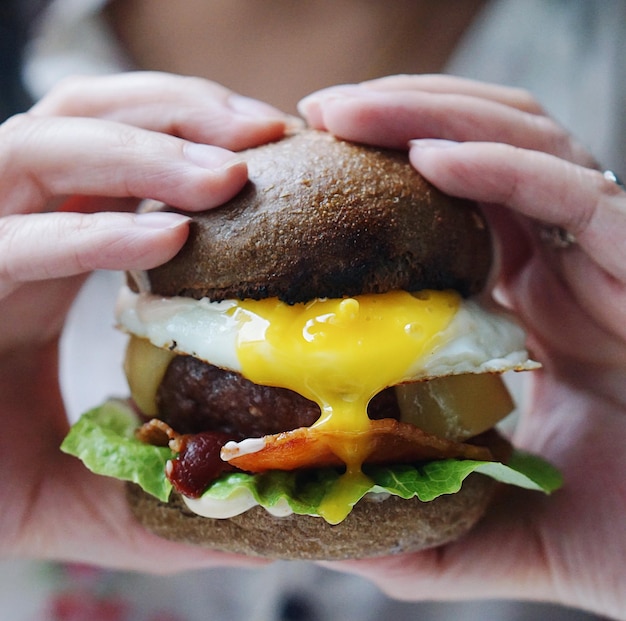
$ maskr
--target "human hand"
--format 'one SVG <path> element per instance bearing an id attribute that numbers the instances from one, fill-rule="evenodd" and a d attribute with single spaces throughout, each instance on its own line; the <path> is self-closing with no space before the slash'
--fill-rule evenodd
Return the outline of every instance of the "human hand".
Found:
<path id="1" fill-rule="evenodd" d="M 180 249 L 188 233 L 184 215 L 122 213 L 135 209 L 138 198 L 151 197 L 190 211 L 215 207 L 237 193 L 247 179 L 247 167 L 232 151 L 281 137 L 288 119 L 273 108 L 239 96 L 209 81 L 152 73 L 136 73 L 100 78 L 77 78 L 66 81 L 25 114 L 13 117 L 0 127 L 0 338 L 0 412 L 4 429 L 0 437 L 0 496 L 4 499 L 0 527 L 0 553 L 6 556 L 27 556 L 89 562 L 120 568 L 165 571 L 241 561 L 235 558 L 173 544 L 154 537 L 135 524 L 126 508 L 123 485 L 88 473 L 80 462 L 58 451 L 68 426 L 58 381 L 58 341 L 69 308 L 86 274 L 94 269 L 148 269 L 168 260 Z"/>
<path id="2" fill-rule="evenodd" d="M 525 92 L 444 76 L 399 76 L 327 89 L 305 98 L 299 109 L 311 125 L 348 139 L 395 148 L 408 148 L 411 161 L 418 171 L 444 192 L 482 202 L 493 226 L 500 251 L 495 293 L 499 301 L 513 310 L 527 329 L 529 346 L 544 368 L 534 373 L 513 439 L 514 445 L 542 455 L 558 467 L 565 477 L 564 488 L 548 499 L 532 493 L 504 489 L 481 524 L 460 542 L 429 551 L 377 560 L 332 564 L 368 577 L 393 596 L 405 599 L 521 598 L 552 601 L 626 619 L 626 593 L 619 582 L 626 553 L 626 491 L 623 474 L 626 470 L 626 381 L 626 192 L 598 170 L 594 159 Z M 555 226 L 572 234 L 576 243 L 550 244 Z"/>

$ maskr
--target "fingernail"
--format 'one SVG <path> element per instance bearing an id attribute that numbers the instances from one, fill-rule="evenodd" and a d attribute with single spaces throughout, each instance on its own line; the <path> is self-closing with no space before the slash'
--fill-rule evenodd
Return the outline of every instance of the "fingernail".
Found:
<path id="1" fill-rule="evenodd" d="M 425 148 L 450 148 L 459 145 L 459 142 L 449 140 L 441 139 L 426 138 L 424 139 L 416 139 L 409 141 L 409 147 Z"/>
<path id="2" fill-rule="evenodd" d="M 183 150 L 185 158 L 193 164 L 200 167 L 208 169 L 217 169 L 233 163 L 240 158 L 237 154 L 222 148 L 198 143 L 193 143 L 189 142 L 184 145 Z"/>
<path id="3" fill-rule="evenodd" d="M 312 102 L 319 102 L 361 95 L 368 91 L 358 84 L 341 84 L 316 91 L 304 97 L 300 100 L 300 104 L 304 104 L 305 106 Z"/>
<path id="4" fill-rule="evenodd" d="M 353 88 L 349 87 L 343 87 L 342 89 L 336 88 L 336 89 L 317 92 L 307 96 L 300 100 L 297 105 L 297 109 L 300 114 L 307 118 L 313 117 L 319 114 L 322 105 L 334 101 L 345 99 L 353 95 Z"/>
<path id="5" fill-rule="evenodd" d="M 304 119 L 296 116 L 288 115 L 285 122 L 285 132 L 287 133 L 294 132 L 302 130 L 306 128 L 306 124 Z"/>
<path id="6" fill-rule="evenodd" d="M 255 118 L 271 119 L 284 118 L 285 114 L 276 108 L 264 102 L 251 98 L 235 94 L 228 97 L 228 106 L 236 113 Z"/>
<path id="7" fill-rule="evenodd" d="M 134 217 L 135 224 L 145 228 L 154 229 L 171 229 L 176 228 L 186 223 L 191 219 L 188 216 L 181 214 L 169 212 L 147 212 L 149 213 L 136 214 Z"/>
<path id="8" fill-rule="evenodd" d="M 343 85 L 316 92 L 307 96 L 300 100 L 297 105 L 297 110 L 308 122 L 313 128 L 325 128 L 324 117 L 324 107 L 335 102 L 347 101 L 363 94 L 365 92 L 357 85 Z"/>

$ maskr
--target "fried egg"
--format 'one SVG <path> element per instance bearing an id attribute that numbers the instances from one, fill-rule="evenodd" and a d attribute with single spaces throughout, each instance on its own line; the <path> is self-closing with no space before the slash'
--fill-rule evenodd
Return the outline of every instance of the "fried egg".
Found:
<path id="1" fill-rule="evenodd" d="M 453 291 L 425 291 L 415 294 L 399 291 L 340 299 L 315 300 L 306 304 L 287 305 L 275 299 L 213 302 L 182 297 L 165 298 L 148 293 L 135 293 L 124 287 L 119 296 L 116 315 L 120 328 L 164 350 L 193 356 L 218 367 L 238 372 L 257 383 L 289 388 L 321 404 L 323 411 L 333 392 L 343 401 L 369 398 L 387 386 L 437 377 L 470 373 L 501 373 L 508 370 L 526 370 L 540 366 L 527 357 L 524 330 L 507 314 L 487 310 L 476 301 L 462 298 Z"/>

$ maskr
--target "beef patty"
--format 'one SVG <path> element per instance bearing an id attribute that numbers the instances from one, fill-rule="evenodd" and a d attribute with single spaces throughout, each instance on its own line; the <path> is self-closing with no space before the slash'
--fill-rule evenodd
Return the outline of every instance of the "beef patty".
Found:
<path id="1" fill-rule="evenodd" d="M 168 367 L 157 393 L 158 417 L 180 434 L 199 433 L 205 431 L 214 431 L 227 434 L 235 439 L 268 435 L 303 427 L 310 427 L 321 415 L 318 405 L 293 391 L 283 388 L 258 385 L 246 379 L 240 374 L 211 365 L 191 356 L 180 355 L 174 358 Z M 373 397 L 367 412 L 372 419 L 392 418 L 399 419 L 399 410 L 394 389 L 388 389 Z"/>

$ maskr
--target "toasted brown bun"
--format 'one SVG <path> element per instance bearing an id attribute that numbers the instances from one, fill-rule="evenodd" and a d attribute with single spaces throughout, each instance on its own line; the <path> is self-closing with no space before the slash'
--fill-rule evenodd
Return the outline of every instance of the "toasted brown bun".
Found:
<path id="1" fill-rule="evenodd" d="M 173 495 L 170 503 L 164 503 L 132 484 L 127 485 L 129 503 L 135 516 L 149 530 L 166 539 L 234 553 L 280 559 L 337 560 L 373 557 L 426 549 L 454 541 L 471 529 L 484 513 L 494 490 L 495 484 L 493 480 L 475 473 L 466 479 L 461 490 L 455 494 L 442 496 L 430 502 L 423 503 L 417 499 L 406 500 L 393 496 L 381 501 L 360 501 L 345 520 L 337 525 L 331 526 L 321 518 L 297 515 L 274 517 L 258 506 L 240 515 L 227 519 L 209 519 L 195 515 L 185 507 L 179 495 Z"/>
<path id="2" fill-rule="evenodd" d="M 337 140 L 327 133 L 309 130 L 298 132 L 280 141 L 246 151 L 241 155 L 248 163 L 250 181 L 239 195 L 220 208 L 194 215 L 187 244 L 172 261 L 148 272 L 152 293 L 214 299 L 278 297 L 291 304 L 319 297 L 337 297 L 392 290 L 455 289 L 467 296 L 482 290 L 491 265 L 490 236 L 483 217 L 474 204 L 445 196 L 426 181 L 411 167 L 406 153 L 377 149 Z"/>

